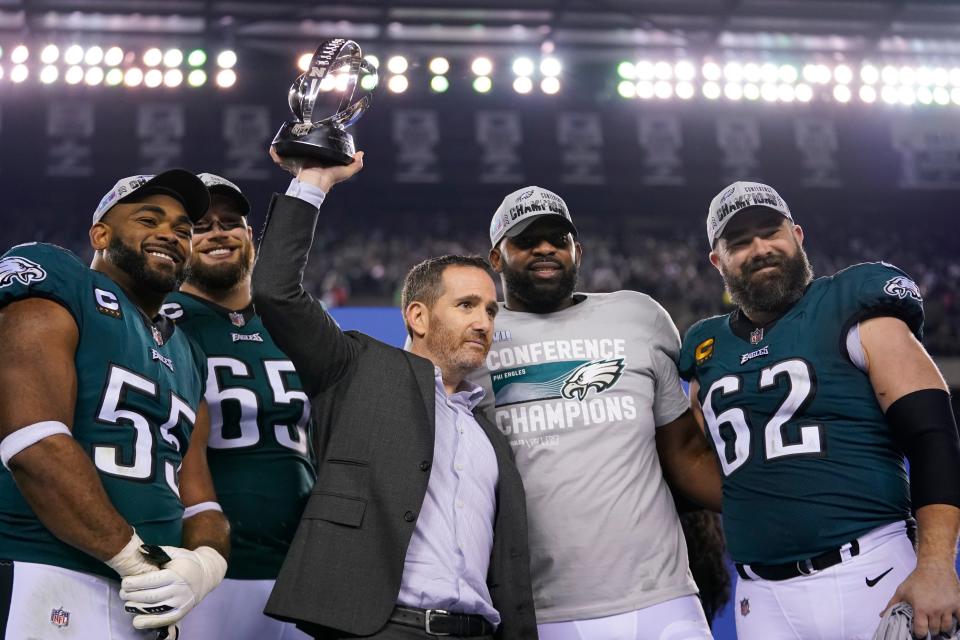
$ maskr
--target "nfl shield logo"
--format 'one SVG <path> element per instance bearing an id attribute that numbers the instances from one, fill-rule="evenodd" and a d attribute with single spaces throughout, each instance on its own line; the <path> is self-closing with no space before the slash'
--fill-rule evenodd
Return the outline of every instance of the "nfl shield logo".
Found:
<path id="1" fill-rule="evenodd" d="M 759 344 L 763 339 L 764 332 L 763 328 L 757 328 L 750 333 L 750 343 L 753 345 Z"/>
<path id="2" fill-rule="evenodd" d="M 69 623 L 70 613 L 61 608 L 51 610 L 50 620 L 53 625 L 60 628 L 68 626 Z"/>
<path id="3" fill-rule="evenodd" d="M 243 313 L 234 312 L 230 312 L 229 317 L 233 325 L 239 328 L 244 326 L 246 322 Z"/>
<path id="4" fill-rule="evenodd" d="M 151 329 L 153 338 L 158 346 L 162 346 L 164 344 L 163 337 L 161 333 L 157 327 L 151 325 Z"/>
<path id="5" fill-rule="evenodd" d="M 741 616 L 747 616 L 750 612 L 750 604 L 748 598 L 745 598 L 740 601 L 740 612 Z"/>

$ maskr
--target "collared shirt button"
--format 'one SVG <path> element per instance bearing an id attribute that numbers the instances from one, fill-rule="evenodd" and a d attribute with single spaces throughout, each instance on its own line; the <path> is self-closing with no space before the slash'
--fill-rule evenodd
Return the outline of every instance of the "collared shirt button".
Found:
<path id="1" fill-rule="evenodd" d="M 416 519 L 416 515 L 411 511 L 407 511 L 403 516 L 405 521 L 408 522 L 414 522 Z"/>
<path id="2" fill-rule="evenodd" d="M 464 505 L 463 501 L 458 500 L 455 505 L 459 508 L 463 508 L 464 506 Z"/>
<path id="3" fill-rule="evenodd" d="M 464 468 L 462 464 L 458 464 L 454 467 L 459 471 L 462 471 Z"/>

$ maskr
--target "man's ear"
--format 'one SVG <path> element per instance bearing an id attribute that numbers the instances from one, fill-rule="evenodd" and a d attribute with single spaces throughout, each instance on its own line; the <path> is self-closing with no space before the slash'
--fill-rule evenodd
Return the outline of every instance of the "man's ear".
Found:
<path id="1" fill-rule="evenodd" d="M 490 250 L 488 258 L 491 266 L 496 273 L 502 273 L 502 264 L 503 260 L 499 245 Z"/>
<path id="2" fill-rule="evenodd" d="M 410 329 L 412 333 L 412 337 L 420 339 L 424 338 L 429 329 L 429 310 L 423 302 L 417 301 L 412 301 L 407 307 L 404 312 L 404 318 L 407 325 Z"/>
<path id="3" fill-rule="evenodd" d="M 95 251 L 103 251 L 108 247 L 112 238 L 112 229 L 106 224 L 102 222 L 97 222 L 89 229 L 89 237 L 91 245 Z"/>

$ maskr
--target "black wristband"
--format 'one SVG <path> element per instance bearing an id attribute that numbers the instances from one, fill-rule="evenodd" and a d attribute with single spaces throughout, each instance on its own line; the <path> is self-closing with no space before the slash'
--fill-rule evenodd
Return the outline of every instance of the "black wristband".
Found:
<path id="1" fill-rule="evenodd" d="M 946 504 L 960 507 L 960 440 L 948 393 L 940 389 L 925 389 L 908 394 L 895 401 L 886 411 L 886 418 L 910 463 L 910 480 L 912 505 L 914 510 L 929 504 Z"/>

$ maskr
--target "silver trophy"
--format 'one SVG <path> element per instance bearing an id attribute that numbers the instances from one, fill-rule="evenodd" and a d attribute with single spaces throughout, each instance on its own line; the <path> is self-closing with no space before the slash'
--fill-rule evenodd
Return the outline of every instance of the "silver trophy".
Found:
<path id="1" fill-rule="evenodd" d="M 288 101 L 295 120 L 284 123 L 272 142 L 280 156 L 312 158 L 331 165 L 346 165 L 352 163 L 355 150 L 353 137 L 345 130 L 359 119 L 371 104 L 372 90 L 364 90 L 362 86 L 376 87 L 377 73 L 376 68 L 363 58 L 359 45 L 351 40 L 336 38 L 324 42 L 318 47 L 311 60 L 309 68 L 292 83 L 288 96 Z M 373 82 L 358 82 L 363 76 L 373 76 Z M 362 93 L 355 97 L 359 85 Z"/>

